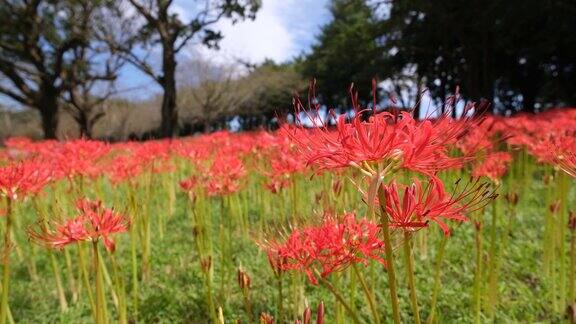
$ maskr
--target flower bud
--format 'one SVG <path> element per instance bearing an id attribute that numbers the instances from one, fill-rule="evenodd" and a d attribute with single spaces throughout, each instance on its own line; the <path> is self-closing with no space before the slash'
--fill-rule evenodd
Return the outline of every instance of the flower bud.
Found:
<path id="1" fill-rule="evenodd" d="M 209 256 L 206 258 L 201 259 L 200 264 L 201 262 L 201 267 L 202 271 L 206 272 L 210 271 L 212 264 L 212 258 L 213 257 Z"/>
<path id="2" fill-rule="evenodd" d="M 311 310 L 309 306 L 308 305 L 304 311 L 303 316 L 303 324 L 310 324 L 311 318 Z"/>
<path id="3" fill-rule="evenodd" d="M 324 304 L 322 300 L 319 305 L 317 311 L 317 317 L 316 324 L 323 324 L 324 322 L 324 317 L 325 313 Z"/>
<path id="4" fill-rule="evenodd" d="M 237 272 L 237 276 L 238 282 L 240 287 L 243 291 L 249 289 L 251 284 L 251 280 L 247 273 L 244 271 L 239 267 Z"/>
<path id="5" fill-rule="evenodd" d="M 569 214 L 568 228 L 572 231 L 576 231 L 576 212 L 572 211 L 570 211 Z"/>

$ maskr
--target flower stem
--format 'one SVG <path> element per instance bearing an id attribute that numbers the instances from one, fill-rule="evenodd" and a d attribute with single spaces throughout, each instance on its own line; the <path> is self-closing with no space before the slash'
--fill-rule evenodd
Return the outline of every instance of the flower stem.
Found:
<path id="1" fill-rule="evenodd" d="M 100 257 L 98 249 L 98 241 L 96 240 L 92 242 L 94 262 L 94 267 L 96 283 L 96 302 L 95 306 L 96 310 L 96 323 L 99 324 L 107 322 L 105 318 L 104 307 L 104 292 L 102 272 L 100 268 Z"/>
<path id="2" fill-rule="evenodd" d="M 320 283 L 326 287 L 335 297 L 345 309 L 349 314 L 352 318 L 353 322 L 358 324 L 361 323 L 356 312 L 346 301 L 338 290 L 327 280 L 321 277 L 320 282 Z"/>
<path id="3" fill-rule="evenodd" d="M 121 271 L 119 266 L 113 253 L 109 253 L 112 264 L 113 271 L 114 277 L 114 284 L 118 300 L 118 317 L 119 315 L 118 322 L 121 324 L 128 324 L 127 317 L 126 301 L 125 290 L 125 286 Z"/>
<path id="4" fill-rule="evenodd" d="M 384 208 L 385 198 L 384 191 L 381 185 L 378 190 L 378 194 L 380 203 L 381 215 L 381 222 L 384 239 L 386 259 L 387 263 L 387 271 L 390 290 L 390 296 L 392 307 L 394 322 L 396 324 L 402 323 L 400 318 L 398 297 L 397 292 L 395 271 L 394 264 L 394 254 L 392 248 L 391 237 L 389 227 L 389 220 Z"/>
<path id="5" fill-rule="evenodd" d="M 8 311 L 9 282 L 10 271 L 9 264 L 10 259 L 11 237 L 12 213 L 12 200 L 9 198 L 6 199 L 7 205 L 6 220 L 6 224 L 4 236 L 4 241 L 3 262 L 4 266 L 3 270 L 2 287 L 2 299 L 0 307 L 0 323 L 5 324 L 7 319 Z"/>
<path id="6" fill-rule="evenodd" d="M 369 304 L 370 310 L 371 310 L 374 321 L 374 323 L 379 324 L 380 324 L 380 317 L 377 310 L 376 304 L 373 293 L 370 290 L 363 275 L 362 274 L 358 269 L 357 265 L 353 263 L 353 269 L 356 275 L 360 282 L 367 299 Z"/>
<path id="7" fill-rule="evenodd" d="M 430 324 L 434 323 L 436 310 L 437 298 L 439 293 L 441 281 L 441 266 L 443 261 L 445 249 L 448 237 L 444 235 L 440 244 L 439 252 L 437 252 L 435 268 L 434 282 L 430 314 L 426 323 Z"/>
<path id="8" fill-rule="evenodd" d="M 417 295 L 415 283 L 414 272 L 414 263 L 412 255 L 411 242 L 412 234 L 406 231 L 404 234 L 404 243 L 403 241 L 405 259 L 408 278 L 408 282 L 410 290 L 410 297 L 412 306 L 412 310 L 414 315 L 414 323 L 418 324 L 421 323 L 418 304 L 417 299 Z"/>
<path id="9" fill-rule="evenodd" d="M 477 226 L 475 231 L 476 233 L 475 237 L 476 249 L 476 265 L 474 281 L 474 306 L 475 320 L 474 322 L 478 324 L 481 323 L 481 293 L 482 273 L 483 269 L 482 264 L 482 253 L 483 255 L 482 246 L 482 230 L 481 225 Z"/>
<path id="10" fill-rule="evenodd" d="M 62 283 L 59 266 L 58 265 L 55 255 L 50 250 L 49 254 L 53 270 L 56 283 L 59 300 L 61 312 L 65 313 L 68 309 L 67 301 Z"/>
<path id="11" fill-rule="evenodd" d="M 487 304 L 487 311 L 490 318 L 494 315 L 496 308 L 498 297 L 498 263 L 499 245 L 497 232 L 498 224 L 498 206 L 497 208 L 498 201 L 494 200 L 492 203 L 492 219 L 490 231 L 490 239 L 488 279 Z"/>
<path id="12" fill-rule="evenodd" d="M 574 303 L 576 298 L 576 231 L 572 229 L 570 244 L 570 261 L 569 284 L 569 303 Z"/>
<path id="13" fill-rule="evenodd" d="M 96 313 L 96 307 L 90 284 L 88 275 L 86 262 L 84 257 L 84 253 L 82 245 L 78 244 L 77 246 L 78 250 L 78 257 L 82 274 L 83 281 L 88 294 L 90 304 L 92 311 L 95 316 Z"/>
<path id="14" fill-rule="evenodd" d="M 277 280 L 278 290 L 278 323 L 283 323 L 283 288 L 282 277 L 281 272 L 278 276 Z"/>

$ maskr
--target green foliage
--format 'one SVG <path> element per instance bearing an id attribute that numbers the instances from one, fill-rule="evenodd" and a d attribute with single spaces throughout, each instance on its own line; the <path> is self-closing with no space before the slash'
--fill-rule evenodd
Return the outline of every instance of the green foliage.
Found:
<path id="1" fill-rule="evenodd" d="M 499 108 L 513 110 L 523 109 L 528 111 L 549 105 L 575 104 L 576 63 L 572 60 L 576 45 L 572 32 L 576 27 L 576 22 L 573 18 L 576 8 L 572 1 L 480 1 L 444 0 L 440 1 L 405 0 L 392 2 L 390 12 L 382 18 L 385 43 L 384 50 L 388 52 L 386 63 L 397 70 L 409 64 L 415 64 L 419 75 L 426 78 L 426 84 L 431 90 L 433 97 L 440 101 L 460 85 L 464 98 L 472 100 L 486 99 L 490 101 L 497 99 Z"/>
<path id="2" fill-rule="evenodd" d="M 318 39 L 317 44 L 313 46 L 311 54 L 305 57 L 301 63 L 301 69 L 304 76 L 316 79 L 323 103 L 333 106 L 342 106 L 346 101 L 351 82 L 356 84 L 362 98 L 370 98 L 371 80 L 382 72 L 379 65 L 382 57 L 382 52 L 377 40 L 380 34 L 379 30 L 380 26 L 372 9 L 362 0 L 333 0 L 330 6 L 330 10 L 333 20 L 323 27 Z"/>

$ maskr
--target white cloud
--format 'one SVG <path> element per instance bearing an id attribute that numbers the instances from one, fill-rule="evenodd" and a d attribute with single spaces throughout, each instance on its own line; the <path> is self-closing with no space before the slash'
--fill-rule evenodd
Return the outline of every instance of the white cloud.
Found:
<path id="1" fill-rule="evenodd" d="M 234 61 L 240 59 L 253 63 L 259 63 L 268 58 L 279 62 L 289 60 L 297 51 L 295 41 L 291 33 L 283 23 L 280 1 L 265 1 L 254 21 L 246 20 L 233 25 L 230 20 L 223 20 L 217 24 L 217 28 L 221 31 L 224 37 L 220 44 L 220 50 L 211 50 L 198 45 L 193 48 L 205 56 L 213 58 L 219 61 L 226 62 Z"/>
<path id="2" fill-rule="evenodd" d="M 217 23 L 216 28 L 222 32 L 224 38 L 220 43 L 220 50 L 211 50 L 199 45 L 190 46 L 189 56 L 199 53 L 204 56 L 225 63 L 231 63 L 239 59 L 252 63 L 260 63 L 266 59 L 271 59 L 277 62 L 284 62 L 299 54 L 309 46 L 320 27 L 327 19 L 326 0 L 264 0 L 261 9 L 257 12 L 255 21 L 248 20 L 239 22 L 233 25 L 230 20 L 224 19 Z M 193 9 L 181 1 L 174 7 L 174 11 L 182 17 L 186 17 L 188 11 Z"/>

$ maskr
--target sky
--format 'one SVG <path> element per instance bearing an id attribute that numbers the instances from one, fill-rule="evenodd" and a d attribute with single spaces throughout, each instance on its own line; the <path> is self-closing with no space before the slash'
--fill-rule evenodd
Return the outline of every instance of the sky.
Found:
<path id="1" fill-rule="evenodd" d="M 228 20 L 222 20 L 215 25 L 222 33 L 224 37 L 220 44 L 220 50 L 211 50 L 199 45 L 192 44 L 183 50 L 180 59 L 192 58 L 199 55 L 224 64 L 228 63 L 232 64 L 238 60 L 255 64 L 260 63 L 267 59 L 271 59 L 279 63 L 287 61 L 303 53 L 309 51 L 320 31 L 321 26 L 327 23 L 331 18 L 328 8 L 328 0 L 263 0 L 262 7 L 257 13 L 254 21 L 247 20 L 234 25 Z M 127 66 L 121 71 L 119 88 L 125 97 L 142 100 L 159 92 L 159 88 L 150 79 L 133 67 Z M 194 0 L 176 0 L 173 6 L 173 12 L 178 14 L 185 21 L 194 15 L 193 6 Z"/>

